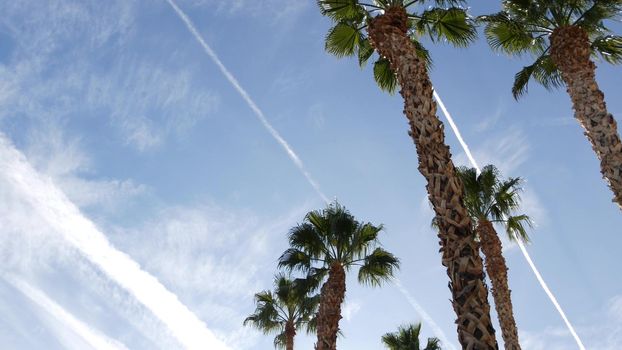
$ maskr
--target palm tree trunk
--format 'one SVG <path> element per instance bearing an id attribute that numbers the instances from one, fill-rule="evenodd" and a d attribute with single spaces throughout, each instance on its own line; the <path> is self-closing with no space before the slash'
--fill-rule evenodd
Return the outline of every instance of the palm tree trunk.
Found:
<path id="1" fill-rule="evenodd" d="M 442 254 L 442 263 L 447 268 L 453 300 L 453 307 L 457 316 L 456 321 L 459 341 L 464 349 L 490 350 L 498 348 L 490 315 L 490 306 L 487 299 L 488 293 L 484 280 L 483 265 L 469 216 L 462 203 L 463 189 L 461 181 L 457 176 L 448 146 L 444 142 L 443 125 L 436 115 L 436 105 L 433 99 L 433 89 L 424 64 L 416 53 L 416 49 L 407 34 L 408 20 L 404 7 L 397 6 L 389 9 L 383 14 L 373 19 L 369 25 L 368 34 L 375 49 L 390 61 L 391 67 L 396 74 L 401 87 L 401 94 L 404 100 L 404 112 L 410 125 L 410 134 L 416 146 L 419 162 L 419 170 L 427 181 L 427 190 L 437 216 L 439 225 L 439 235 Z"/>
<path id="2" fill-rule="evenodd" d="M 556 29 L 551 36 L 551 58 L 561 72 L 569 94 L 572 100 L 575 117 L 584 129 L 587 136 L 600 162 L 602 176 L 607 182 L 614 195 L 613 201 L 622 209 L 622 146 L 615 119 L 607 110 L 603 93 L 599 88 L 595 78 L 595 65 L 590 59 L 590 45 L 588 35 L 582 28 L 575 26 L 567 26 Z"/>
<path id="3" fill-rule="evenodd" d="M 511 300 L 511 292 L 508 286 L 507 266 L 505 259 L 502 254 L 502 244 L 491 222 L 487 221 L 480 221 L 476 229 L 481 241 L 481 248 L 485 258 L 485 267 L 492 284 L 492 292 L 504 342 L 504 346 L 506 350 L 519 350 L 521 349 L 518 339 L 518 333 L 513 313 L 513 308 Z"/>
<path id="4" fill-rule="evenodd" d="M 316 350 L 336 350 L 336 342 L 339 329 L 339 320 L 342 318 L 341 313 L 341 305 L 344 299 L 346 290 L 345 277 L 345 272 L 343 267 L 339 262 L 334 262 L 330 267 L 328 280 L 324 284 L 321 289 L 320 302 L 317 319 L 317 337 Z"/>
<path id="5" fill-rule="evenodd" d="M 294 348 L 294 338 L 296 334 L 296 330 L 294 325 L 292 321 L 288 321 L 286 324 L 285 332 L 286 338 L 286 350 L 293 350 Z"/>

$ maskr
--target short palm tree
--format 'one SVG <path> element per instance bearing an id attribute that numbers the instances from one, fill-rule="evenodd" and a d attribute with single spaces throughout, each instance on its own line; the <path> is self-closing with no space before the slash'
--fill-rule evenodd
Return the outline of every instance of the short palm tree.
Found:
<path id="1" fill-rule="evenodd" d="M 486 271 L 492 283 L 492 291 L 504 341 L 505 350 L 521 350 L 518 336 L 508 284 L 507 267 L 506 262 L 502 254 L 502 244 L 492 223 L 504 224 L 510 240 L 518 239 L 528 241 L 526 226 L 531 224 L 529 217 L 523 214 L 518 215 L 514 214 L 519 208 L 520 202 L 521 178 L 502 179 L 498 170 L 491 164 L 482 169 L 480 174 L 473 168 L 462 167 L 458 168 L 458 174 L 461 178 L 465 188 L 464 203 L 475 226 L 475 230 L 481 242 L 481 249 L 484 254 Z"/>
<path id="2" fill-rule="evenodd" d="M 599 89 L 595 77 L 595 65 L 592 58 L 599 55 L 604 60 L 613 64 L 622 64 L 622 37 L 612 34 L 603 21 L 610 19 L 620 19 L 622 12 L 622 0 L 505 0 L 503 4 L 502 11 L 496 14 L 480 17 L 481 21 L 486 22 L 485 32 L 489 43 L 493 49 L 516 55 L 531 53 L 535 58 L 535 62 L 517 73 L 512 91 L 516 99 L 527 91 L 528 82 L 532 78 L 547 88 L 557 87 L 565 84 L 573 104 L 575 118 L 579 121 L 599 160 L 602 174 L 614 194 L 614 200 L 622 210 L 622 145 L 615 120 L 606 107 L 603 92 Z"/>
<path id="3" fill-rule="evenodd" d="M 449 276 L 453 307 L 457 317 L 458 338 L 464 348 L 481 349 L 498 349 L 491 320 L 487 289 L 484 280 L 483 263 L 479 255 L 479 249 L 466 208 L 462 204 L 463 188 L 452 161 L 449 148 L 445 142 L 444 128 L 436 113 L 437 105 L 433 98 L 433 89 L 428 72 L 430 57 L 419 41 L 421 35 L 427 35 L 434 41 L 447 41 L 458 46 L 465 46 L 475 39 L 476 31 L 460 0 L 318 0 L 321 12 L 332 19 L 335 24 L 326 37 L 326 50 L 337 56 L 357 56 L 361 66 L 375 56 L 374 75 L 380 87 L 393 92 L 399 84 L 404 102 L 404 112 L 410 127 L 409 134 L 416 146 L 420 171 L 426 180 L 428 195 L 439 222 L 439 236 L 443 263 Z"/>
<path id="4" fill-rule="evenodd" d="M 318 286 L 328 276 L 321 289 L 319 310 L 317 316 L 317 350 L 335 350 L 341 315 L 341 305 L 344 299 L 346 290 L 346 272 L 358 265 L 358 279 L 360 283 L 376 286 L 391 278 L 395 270 L 399 268 L 399 261 L 394 255 L 379 247 L 378 236 L 383 226 L 375 226 L 370 223 L 360 223 L 342 206 L 336 202 L 321 211 L 311 211 L 305 217 L 305 221 L 291 229 L 289 233 L 289 241 L 291 248 L 285 251 L 280 258 L 278 266 L 293 270 L 300 270 L 307 273 L 310 280 L 315 280 Z"/>
<path id="5" fill-rule="evenodd" d="M 293 280 L 283 275 L 279 274 L 274 278 L 274 292 L 270 291 L 263 291 L 255 294 L 255 298 L 256 308 L 255 312 L 244 320 L 244 325 L 250 324 L 261 331 L 267 334 L 277 332 L 274 342 L 275 348 L 284 348 L 287 350 L 294 350 L 294 340 L 297 330 L 303 327 L 308 331 L 314 331 L 314 315 L 319 304 L 319 295 L 309 296 L 308 291 L 300 281 L 299 279 Z"/>
<path id="6" fill-rule="evenodd" d="M 421 322 L 415 325 L 411 324 L 406 326 L 400 326 L 397 332 L 389 333 L 384 334 L 381 339 L 386 348 L 390 350 L 421 350 L 419 338 L 421 329 Z M 428 338 L 427 340 L 426 347 L 422 350 L 441 350 L 439 338 Z"/>

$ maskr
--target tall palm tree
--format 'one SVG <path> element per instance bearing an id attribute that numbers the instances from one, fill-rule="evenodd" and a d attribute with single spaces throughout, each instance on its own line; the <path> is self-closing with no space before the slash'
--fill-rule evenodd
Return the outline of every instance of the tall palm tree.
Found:
<path id="1" fill-rule="evenodd" d="M 528 83 L 531 77 L 548 89 L 565 84 L 572 101 L 575 117 L 584 129 L 587 137 L 600 162 L 601 173 L 614 194 L 613 200 L 622 210 L 622 146 L 615 119 L 607 110 L 603 93 L 599 88 L 595 79 L 595 65 L 592 58 L 600 55 L 604 61 L 614 64 L 622 63 L 622 36 L 612 35 L 603 21 L 610 19 L 619 19 L 622 13 L 622 0 L 508 0 L 503 2 L 502 12 L 479 18 L 487 23 L 485 31 L 489 44 L 493 49 L 516 55 L 531 53 L 535 58 L 535 62 L 517 73 L 512 91 L 516 99 L 527 92 Z"/>
<path id="2" fill-rule="evenodd" d="M 390 350 L 421 350 L 419 338 L 421 329 L 421 323 L 416 324 L 412 324 L 405 326 L 400 326 L 397 332 L 389 333 L 384 334 L 381 339 L 386 348 Z M 439 338 L 428 338 L 426 346 L 423 350 L 441 350 Z"/>
<path id="3" fill-rule="evenodd" d="M 523 214 L 515 215 L 520 203 L 521 178 L 511 178 L 503 180 L 498 170 L 492 165 L 487 165 L 478 176 L 476 169 L 464 167 L 458 168 L 458 173 L 465 187 L 464 203 L 475 226 L 475 231 L 480 239 L 482 252 L 485 256 L 485 267 L 492 284 L 492 292 L 506 350 L 521 350 L 508 284 L 507 267 L 506 262 L 502 254 L 502 244 L 492 223 L 504 224 L 510 240 L 518 239 L 528 241 L 526 226 L 532 226 L 529 217 Z"/>
<path id="4" fill-rule="evenodd" d="M 305 217 L 305 221 L 291 229 L 289 233 L 289 241 L 291 248 L 285 251 L 279 259 L 279 267 L 304 271 L 318 286 L 328 276 L 321 289 L 319 310 L 317 316 L 317 350 L 335 350 L 341 315 L 341 305 L 344 299 L 346 290 L 346 272 L 358 265 L 358 279 L 360 283 L 376 286 L 391 278 L 395 270 L 399 268 L 399 261 L 394 255 L 379 247 L 378 236 L 383 227 L 357 221 L 344 207 L 335 202 L 321 211 L 311 211 Z"/>
<path id="5" fill-rule="evenodd" d="M 301 284 L 299 279 L 293 280 L 279 273 L 274 280 L 274 292 L 270 291 L 263 291 L 255 294 L 255 298 L 256 308 L 255 312 L 244 320 L 244 325 L 250 324 L 266 334 L 268 333 L 279 332 L 273 341 L 276 348 L 284 348 L 287 350 L 294 350 L 294 339 L 297 330 L 304 326 L 308 332 L 314 330 L 314 315 L 319 304 L 319 295 L 310 296 L 307 289 Z"/>
<path id="6" fill-rule="evenodd" d="M 435 113 L 437 106 L 433 98 L 433 88 L 428 75 L 429 55 L 417 39 L 422 35 L 427 35 L 434 41 L 445 40 L 458 46 L 465 46 L 476 38 L 476 30 L 465 9 L 458 7 L 463 1 L 455 0 L 318 0 L 322 14 L 329 16 L 336 23 L 326 36 L 326 50 L 338 56 L 358 55 L 359 63 L 364 64 L 377 52 L 374 75 L 381 88 L 392 91 L 399 85 L 404 102 L 404 112 L 410 127 L 409 133 L 415 144 L 418 156 L 419 170 L 426 180 L 428 195 L 439 222 L 439 234 L 443 263 L 449 276 L 453 307 L 457 317 L 456 321 L 459 341 L 465 349 L 498 349 L 493 326 L 491 322 L 487 288 L 484 281 L 483 265 L 468 213 L 462 202 L 463 188 L 452 161 L 450 151 L 444 140 L 444 126 Z M 415 7 L 422 11 L 415 11 L 410 8 Z"/>

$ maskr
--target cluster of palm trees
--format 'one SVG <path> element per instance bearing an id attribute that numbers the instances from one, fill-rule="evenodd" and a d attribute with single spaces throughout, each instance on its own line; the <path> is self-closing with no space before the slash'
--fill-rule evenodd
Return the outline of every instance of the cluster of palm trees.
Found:
<path id="1" fill-rule="evenodd" d="M 428 72 L 432 59 L 419 40 L 426 35 L 432 42 L 445 41 L 458 46 L 466 46 L 477 38 L 477 25 L 483 25 L 486 38 L 492 49 L 515 55 L 532 54 L 535 60 L 516 74 L 512 93 L 517 99 L 527 91 L 529 81 L 533 79 L 547 88 L 566 86 L 575 114 L 600 161 L 601 173 L 614 195 L 613 201 L 622 209 L 622 146 L 615 119 L 607 110 L 603 94 L 596 83 L 594 57 L 613 64 L 622 63 L 622 37 L 612 34 L 605 24 L 606 20 L 618 18 L 622 12 L 622 0 L 504 0 L 498 13 L 473 17 L 467 12 L 465 0 L 317 0 L 321 13 L 331 18 L 335 24 L 326 35 L 326 50 L 339 57 L 355 56 L 362 67 L 372 58 L 374 78 L 381 89 L 392 92 L 398 89 L 404 101 L 404 112 L 409 125 L 409 134 L 416 146 L 420 171 L 426 181 L 426 188 L 435 214 L 434 225 L 438 230 L 443 264 L 446 268 L 456 319 L 458 339 L 463 349 L 499 349 L 491 318 L 484 270 L 490 279 L 505 348 L 511 350 L 520 349 L 507 280 L 507 270 L 495 224 L 503 224 L 511 239 L 527 240 L 526 227 L 531 224 L 528 216 L 515 214 L 519 203 L 520 179 L 502 180 L 494 166 L 487 166 L 480 174 L 474 169 L 456 168 L 445 140 L 443 124 L 436 115 L 437 109 Z M 293 284 L 306 285 L 308 293 L 322 284 L 317 315 L 308 315 L 303 323 L 317 328 L 316 349 L 335 349 L 341 305 L 345 292 L 345 273 L 355 265 L 360 265 L 358 281 L 376 285 L 389 278 L 398 266 L 398 258 L 375 246 L 381 227 L 356 222 L 346 210 L 335 203 L 323 211 L 308 213 L 306 223 L 292 229 L 289 236 L 291 248 L 282 255 L 279 265 L 287 269 L 305 272 L 306 276 Z"/>

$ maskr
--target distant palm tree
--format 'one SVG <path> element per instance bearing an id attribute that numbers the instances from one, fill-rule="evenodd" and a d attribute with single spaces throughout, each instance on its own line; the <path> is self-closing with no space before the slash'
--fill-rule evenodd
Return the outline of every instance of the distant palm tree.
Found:
<path id="1" fill-rule="evenodd" d="M 255 312 L 244 320 L 244 325 L 250 324 L 266 334 L 275 332 L 279 332 L 273 341 L 276 348 L 284 348 L 287 350 L 294 350 L 294 339 L 297 330 L 303 327 L 308 331 L 314 331 L 314 315 L 319 304 L 319 295 L 309 296 L 306 289 L 300 282 L 300 280 L 292 280 L 283 275 L 277 275 L 274 280 L 275 292 L 265 291 L 255 294 L 255 298 L 256 308 Z"/>
<path id="2" fill-rule="evenodd" d="M 430 56 L 418 39 L 424 35 L 429 36 L 433 42 L 446 41 L 457 46 L 466 46 L 476 38 L 476 29 L 465 9 L 459 6 L 465 1 L 451 0 L 318 0 L 321 12 L 332 19 L 335 24 L 326 37 L 326 50 L 337 56 L 356 56 L 362 66 L 375 55 L 374 76 L 379 86 L 387 91 L 395 91 L 399 85 L 404 104 L 404 112 L 409 124 L 409 134 L 415 144 L 418 157 L 419 170 L 427 182 L 428 197 L 439 220 L 439 236 L 443 263 L 449 277 L 459 341 L 464 348 L 498 350 L 490 314 L 487 289 L 484 280 L 483 264 L 467 212 L 462 203 L 463 186 L 456 174 L 449 147 L 445 142 L 444 127 L 436 114 L 437 105 L 433 97 L 433 87 L 429 77 Z"/>
<path id="3" fill-rule="evenodd" d="M 505 0 L 503 4 L 502 11 L 496 14 L 480 17 L 480 20 L 487 23 L 485 31 L 489 43 L 493 49 L 516 55 L 530 53 L 536 58 L 534 63 L 523 68 L 516 76 L 512 91 L 516 99 L 527 91 L 528 82 L 532 78 L 548 89 L 565 84 L 572 101 L 576 118 L 584 129 L 587 137 L 600 161 L 601 173 L 614 194 L 614 200 L 622 210 L 622 145 L 615 120 L 606 107 L 603 92 L 599 89 L 595 77 L 596 67 L 591 58 L 598 55 L 611 64 L 622 64 L 622 37 L 615 35 L 605 26 L 604 21 L 622 18 L 622 0 Z"/>
<path id="4" fill-rule="evenodd" d="M 441 350 L 439 338 L 428 338 L 425 349 L 421 349 L 419 339 L 421 327 L 421 323 L 419 323 L 414 325 L 400 326 L 397 332 L 384 334 L 381 339 L 385 346 L 390 350 Z"/>
<path id="5" fill-rule="evenodd" d="M 457 169 L 465 188 L 464 203 L 475 226 L 475 231 L 480 239 L 482 252 L 484 253 L 486 271 L 492 283 L 492 291 L 504 341 L 505 350 L 521 350 L 518 336 L 508 284 L 507 267 L 506 262 L 502 254 L 502 245 L 493 224 L 497 223 L 504 224 L 510 240 L 528 241 L 525 225 L 532 226 L 529 217 L 523 214 L 514 215 L 519 208 L 520 202 L 519 190 L 520 191 L 521 178 L 511 178 L 507 180 L 503 180 L 498 170 L 491 164 L 483 168 L 480 174 L 473 168 L 461 167 Z"/>
<path id="6" fill-rule="evenodd" d="M 317 286 L 328 276 L 321 288 L 320 306 L 317 316 L 317 350 L 335 350 L 341 315 L 341 305 L 344 299 L 346 290 L 346 272 L 355 266 L 359 266 L 358 279 L 360 283 L 376 286 L 391 278 L 395 270 L 399 268 L 399 261 L 394 255 L 379 247 L 378 236 L 383 227 L 357 221 L 344 207 L 335 202 L 321 211 L 311 211 L 305 217 L 305 222 L 292 228 L 289 233 L 289 241 L 291 248 L 286 250 L 279 259 L 279 267 L 304 271 L 309 275 L 308 281 L 314 281 Z"/>

